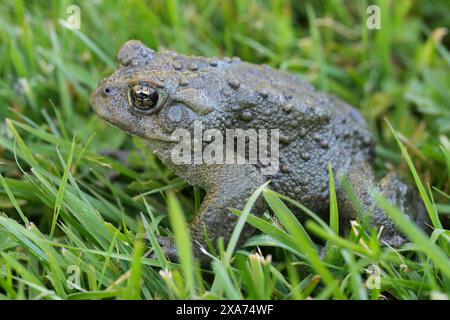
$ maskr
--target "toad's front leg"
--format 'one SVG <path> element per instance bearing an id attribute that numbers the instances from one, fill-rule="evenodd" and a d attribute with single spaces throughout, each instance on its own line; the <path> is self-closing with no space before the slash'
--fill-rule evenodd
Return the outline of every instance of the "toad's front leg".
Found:
<path id="1" fill-rule="evenodd" d="M 264 177 L 258 173 L 257 169 L 251 165 L 224 165 L 216 166 L 210 175 L 210 181 L 213 181 L 207 189 L 207 193 L 202 203 L 200 211 L 189 227 L 193 246 L 193 250 L 194 256 L 202 262 L 208 262 L 208 256 L 201 252 L 201 248 L 208 248 L 206 238 L 216 247 L 217 241 L 222 237 L 226 246 L 230 239 L 239 217 L 232 213 L 228 208 L 234 208 L 239 210 L 243 209 L 249 197 L 258 187 L 264 183 Z M 171 261 L 177 261 L 177 253 L 173 239 L 163 237 L 160 241 L 166 254 Z M 249 237 L 253 231 L 249 225 L 246 225 L 243 230 L 239 239 L 240 244 Z M 262 199 L 258 199 L 252 211 L 255 214 L 263 214 L 264 206 Z"/>

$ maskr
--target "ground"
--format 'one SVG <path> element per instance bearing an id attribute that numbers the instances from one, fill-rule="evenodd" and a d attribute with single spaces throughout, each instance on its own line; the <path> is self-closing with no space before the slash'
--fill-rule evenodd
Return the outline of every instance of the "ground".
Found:
<path id="1" fill-rule="evenodd" d="M 177 1 L 63 1 L 31 2 L 18 0 L 0 3 L 0 276 L 0 299 L 106 299 L 196 298 L 275 299 L 447 299 L 450 292 L 449 230 L 450 116 L 450 38 L 447 33 L 450 19 L 450 6 L 447 2 L 413 1 L 221 1 L 217 0 Z M 393 170 L 419 189 L 435 231 L 427 236 L 405 219 L 403 214 L 380 198 L 379 202 L 412 242 L 398 250 L 380 246 L 375 230 L 365 230 L 355 222 L 352 235 L 338 236 L 338 213 L 334 205 L 330 211 L 330 222 L 320 220 L 305 208 L 311 219 L 303 225 L 293 220 L 291 212 L 282 204 L 293 201 L 261 187 L 239 215 L 260 230 L 243 247 L 233 253 L 235 241 L 218 252 L 211 265 L 201 267 L 192 260 L 186 225 L 199 207 L 202 192 L 186 184 L 165 168 L 140 141 L 101 121 L 89 107 L 88 97 L 99 81 L 114 70 L 116 50 L 128 39 L 139 39 L 153 49 L 171 49 L 182 53 L 209 56 L 238 56 L 244 60 L 263 63 L 298 74 L 319 89 L 339 96 L 360 110 L 377 138 L 376 171 L 379 177 Z M 154 238 L 160 234 L 174 234 L 181 255 L 180 264 L 168 263 Z M 251 203 L 261 192 L 270 208 L 262 220 L 251 216 Z M 372 4 L 379 5 L 380 29 L 368 29 L 366 8 Z M 70 5 L 78 5 L 80 28 L 72 31 L 63 25 L 76 26 L 78 9 Z M 149 258 L 154 250 L 156 258 Z"/>

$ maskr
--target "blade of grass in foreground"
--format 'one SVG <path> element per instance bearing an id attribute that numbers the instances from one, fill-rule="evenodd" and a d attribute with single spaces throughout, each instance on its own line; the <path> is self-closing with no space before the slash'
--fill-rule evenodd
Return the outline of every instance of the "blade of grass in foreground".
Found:
<path id="1" fill-rule="evenodd" d="M 28 161 L 33 166 L 37 166 L 37 162 L 18 133 L 16 127 L 23 130 L 36 137 L 54 145 L 57 145 L 70 151 L 71 145 L 70 141 L 60 138 L 41 129 L 34 128 L 24 123 L 9 119 L 4 120 L 10 129 L 24 154 L 24 160 Z M 87 150 L 86 152 L 86 160 L 99 163 L 104 166 L 108 166 L 124 175 L 128 176 L 135 179 L 139 178 L 137 173 L 126 166 L 115 160 L 113 160 L 107 157 L 101 156 L 91 151 Z M 82 148 L 75 146 L 74 153 L 78 154 L 82 152 Z M 2 144 L 5 148 L 8 146 Z"/>
<path id="2" fill-rule="evenodd" d="M 286 229 L 290 235 L 292 235 L 296 240 L 300 237 L 306 239 L 308 245 L 314 247 L 314 245 L 312 241 L 297 218 L 293 214 L 289 209 L 274 193 L 267 189 L 263 194 L 266 201 L 269 205 L 272 210 L 277 216 L 282 224 Z"/>
<path id="3" fill-rule="evenodd" d="M 142 267 L 141 258 L 144 252 L 144 245 L 142 237 L 143 228 L 141 224 L 138 227 L 138 237 L 134 243 L 134 247 L 132 257 L 131 267 L 127 285 L 123 297 L 127 300 L 137 300 L 141 298 L 141 289 L 142 271 Z"/>
<path id="4" fill-rule="evenodd" d="M 349 251 L 345 249 L 342 249 L 341 252 L 345 260 L 347 265 L 348 265 L 351 276 L 351 285 L 353 292 L 353 298 L 360 300 L 368 300 L 367 290 L 362 281 L 361 274 L 359 270 L 353 254 Z"/>
<path id="5" fill-rule="evenodd" d="M 25 143 L 22 138 L 17 131 L 14 125 L 12 120 L 8 119 L 5 120 L 5 121 L 7 125 L 14 137 L 23 153 L 26 160 L 31 166 L 37 166 L 37 162 L 33 155 L 30 151 Z"/>
<path id="6" fill-rule="evenodd" d="M 315 221 L 325 229 L 329 229 L 329 227 L 327 223 L 322 220 L 319 216 L 303 205 L 299 202 L 290 198 L 289 197 L 279 193 L 272 190 L 270 191 L 277 195 L 277 197 L 284 201 L 289 203 L 303 211 L 310 218 Z"/>
<path id="7" fill-rule="evenodd" d="M 16 210 L 20 216 L 25 225 L 28 226 L 30 225 L 29 221 L 25 215 L 24 214 L 17 200 L 14 195 L 11 191 L 7 183 L 1 174 L 0 175 L 0 182 L 2 186 L 10 200 Z"/>
<path id="8" fill-rule="evenodd" d="M 65 188 L 64 196 L 65 206 L 72 214 L 84 227 L 88 233 L 102 246 L 103 250 L 108 248 L 112 238 L 112 234 L 106 227 L 103 219 L 97 212 L 93 211 L 89 203 L 80 199 L 66 189 Z M 42 172 L 36 168 L 32 168 L 33 175 L 35 175 L 45 188 L 46 192 L 48 195 L 56 198 L 57 191 L 44 176 L 45 173 L 42 169 Z"/>
<path id="9" fill-rule="evenodd" d="M 50 293 L 45 298 L 52 299 L 61 299 L 56 294 L 56 293 L 52 291 L 50 292 L 45 286 L 38 278 L 38 277 L 34 274 L 27 268 L 20 263 L 14 258 L 2 252 L 0 254 L 3 260 L 9 264 L 20 276 L 24 280 L 35 285 L 34 290 L 38 292 L 46 292 Z M 31 299 L 32 297 L 28 297 Z"/>
<path id="10" fill-rule="evenodd" d="M 26 228 L 11 218 L 0 215 L 0 231 L 5 234 L 7 234 L 21 245 L 21 247 L 29 253 L 33 254 L 37 258 L 46 265 L 49 263 L 45 254 L 37 244 L 36 244 L 39 240 L 35 234 L 31 232 L 29 228 Z"/>
<path id="11" fill-rule="evenodd" d="M 68 29 L 70 30 L 89 48 L 110 68 L 114 68 L 114 61 L 109 58 L 95 43 L 94 41 L 93 41 L 82 32 L 78 30 L 74 29 Z M 65 26 L 64 20 L 60 20 L 59 23 L 64 26 Z"/>
<path id="12" fill-rule="evenodd" d="M 423 200 L 429 216 L 434 227 L 437 228 L 442 229 L 443 227 L 439 219 L 436 207 L 431 201 L 424 186 L 406 149 L 400 140 L 397 134 L 393 128 L 389 121 L 386 120 L 387 123 L 401 151 L 401 152 L 407 163 L 415 181 L 417 187 Z"/>
<path id="13" fill-rule="evenodd" d="M 337 299 L 346 299 L 346 296 L 339 289 L 337 281 L 326 267 L 321 259 L 317 250 L 313 245 L 311 240 L 304 229 L 293 228 L 291 225 L 285 225 L 285 223 L 290 223 L 291 219 L 285 216 L 288 212 L 284 210 L 277 210 L 273 212 L 283 222 L 283 226 L 286 228 L 292 229 L 293 234 L 292 234 L 296 241 L 296 248 L 307 256 L 312 266 L 321 277 L 326 285 Z M 281 201 L 277 195 L 272 190 L 266 190 L 264 194 L 266 200 L 271 208 L 280 208 L 279 202 Z"/>
<path id="14" fill-rule="evenodd" d="M 450 278 L 450 261 L 443 251 L 429 239 L 422 230 L 411 221 L 407 217 L 403 212 L 393 205 L 379 193 L 376 193 L 376 199 L 382 208 L 394 222 L 398 228 L 422 250 L 432 260 L 445 276 Z"/>
<path id="15" fill-rule="evenodd" d="M 298 251 L 296 248 L 296 243 L 294 238 L 285 231 L 278 227 L 258 217 L 253 215 L 248 215 L 247 222 L 254 227 L 259 230 L 264 234 L 283 244 L 284 246 L 288 247 L 298 255 Z M 231 211 L 240 216 L 242 212 L 238 210 L 232 209 Z M 300 256 L 303 257 L 303 255 Z"/>
<path id="16" fill-rule="evenodd" d="M 44 252 L 47 257 L 48 261 L 48 273 L 47 277 L 51 283 L 56 292 L 61 298 L 66 299 L 67 295 L 67 274 L 62 270 L 66 268 L 63 256 L 51 245 L 46 241 L 45 237 L 35 225 L 31 225 L 30 231 L 37 235 L 39 240 L 38 244 Z"/>
<path id="17" fill-rule="evenodd" d="M 224 264 L 218 261 L 219 260 L 214 260 L 213 264 L 215 273 L 215 284 L 217 280 L 217 279 L 221 282 L 220 284 L 228 298 L 234 300 L 238 300 L 242 299 L 242 296 L 238 289 L 238 288 L 239 287 L 234 285 Z"/>
<path id="18" fill-rule="evenodd" d="M 328 242 L 338 246 L 369 257 L 375 257 L 375 255 L 368 247 L 364 247 L 359 244 L 346 239 L 337 235 L 331 231 L 323 229 L 320 225 L 313 221 L 307 221 L 306 226 L 309 230 L 315 234 Z"/>
<path id="19" fill-rule="evenodd" d="M 168 211 L 170 224 L 174 234 L 178 256 L 185 281 L 185 293 L 191 297 L 195 297 L 194 280 L 194 265 L 191 240 L 186 221 L 181 207 L 175 195 L 172 191 L 168 191 L 167 194 Z"/>
<path id="20" fill-rule="evenodd" d="M 69 175 L 69 171 L 71 170 L 73 156 L 74 152 L 75 142 L 75 137 L 72 142 L 72 144 L 67 162 L 64 171 L 58 191 L 57 196 L 55 202 L 53 217 L 50 234 L 50 239 L 54 238 L 53 237 L 56 225 L 62 204 L 64 194 L 68 179 Z M 62 157 L 58 151 L 58 155 L 60 155 L 62 160 Z"/>
<path id="21" fill-rule="evenodd" d="M 270 182 L 268 181 L 255 190 L 253 194 L 251 195 L 244 208 L 242 212 L 234 229 L 228 244 L 226 252 L 224 261 L 227 266 L 231 260 L 232 255 L 235 249 L 240 235 L 248 217 L 251 209 L 259 196 L 268 184 Z"/>
<path id="22" fill-rule="evenodd" d="M 68 300 L 98 300 L 103 299 L 114 298 L 120 295 L 121 290 L 107 290 L 105 291 L 98 291 L 80 292 L 74 293 L 67 296 Z"/>
<path id="23" fill-rule="evenodd" d="M 160 262 L 163 269 L 167 269 L 168 267 L 168 262 L 161 247 L 158 242 L 156 237 L 155 232 L 142 213 L 141 214 L 141 219 L 142 219 L 146 234 L 152 246 L 154 251 L 157 258 Z M 145 203 L 148 209 L 148 205 L 145 200 Z"/>

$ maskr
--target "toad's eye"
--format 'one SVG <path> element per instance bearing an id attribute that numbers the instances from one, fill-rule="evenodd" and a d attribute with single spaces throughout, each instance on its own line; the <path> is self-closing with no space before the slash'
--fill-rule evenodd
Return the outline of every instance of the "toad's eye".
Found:
<path id="1" fill-rule="evenodd" d="M 159 95 L 157 90 L 148 84 L 134 84 L 129 90 L 129 99 L 132 106 L 140 111 L 148 112 L 152 112 L 156 111 L 158 105 Z"/>

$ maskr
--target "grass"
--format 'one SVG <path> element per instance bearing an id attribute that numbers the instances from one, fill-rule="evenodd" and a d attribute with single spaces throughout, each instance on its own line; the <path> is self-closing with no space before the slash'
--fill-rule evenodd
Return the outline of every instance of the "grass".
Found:
<path id="1" fill-rule="evenodd" d="M 448 229 L 450 209 L 450 104 L 450 62 L 448 26 L 450 7 L 444 2 L 378 0 L 382 14 L 380 30 L 368 30 L 365 25 L 367 1 L 222 1 L 216 0 L 170 1 L 81 2 L 81 30 L 72 31 L 61 26 L 71 1 L 30 2 L 17 0 L 0 3 L 0 247 L 0 299 L 164 299 L 168 298 L 235 299 L 434 299 L 450 296 L 450 234 Z M 339 215 L 333 187 L 331 193 L 330 222 L 322 220 L 300 203 L 272 191 L 270 185 L 259 188 L 240 213 L 240 222 L 228 247 L 220 244 L 210 265 L 202 267 L 193 260 L 186 224 L 199 208 L 200 192 L 173 175 L 141 142 L 98 119 L 89 106 L 88 97 L 100 79 L 114 71 L 114 54 L 122 43 L 133 37 L 156 49 L 168 48 L 186 54 L 240 56 L 243 60 L 268 64 L 301 75 L 320 89 L 337 95 L 360 109 L 378 140 L 375 168 L 378 178 L 393 170 L 419 189 L 434 229 L 432 235 L 426 235 L 407 219 L 401 211 L 378 195 L 379 204 L 410 239 L 410 243 L 399 249 L 380 246 L 376 230 L 364 230 L 364 224 L 354 222 L 349 236 L 340 235 Z M 160 235 L 174 235 L 181 256 L 180 264 L 169 263 L 155 238 Z M 259 230 L 243 247 L 234 250 L 245 221 Z M 270 208 L 262 218 L 251 214 L 252 204 L 259 193 Z M 309 218 L 304 224 L 297 221 L 286 204 L 301 208 Z M 377 289 L 366 285 L 373 269 L 380 271 L 381 287 Z M 126 164 L 103 150 L 127 151 Z M 334 186 L 334 177 L 330 174 L 330 187 Z"/>

